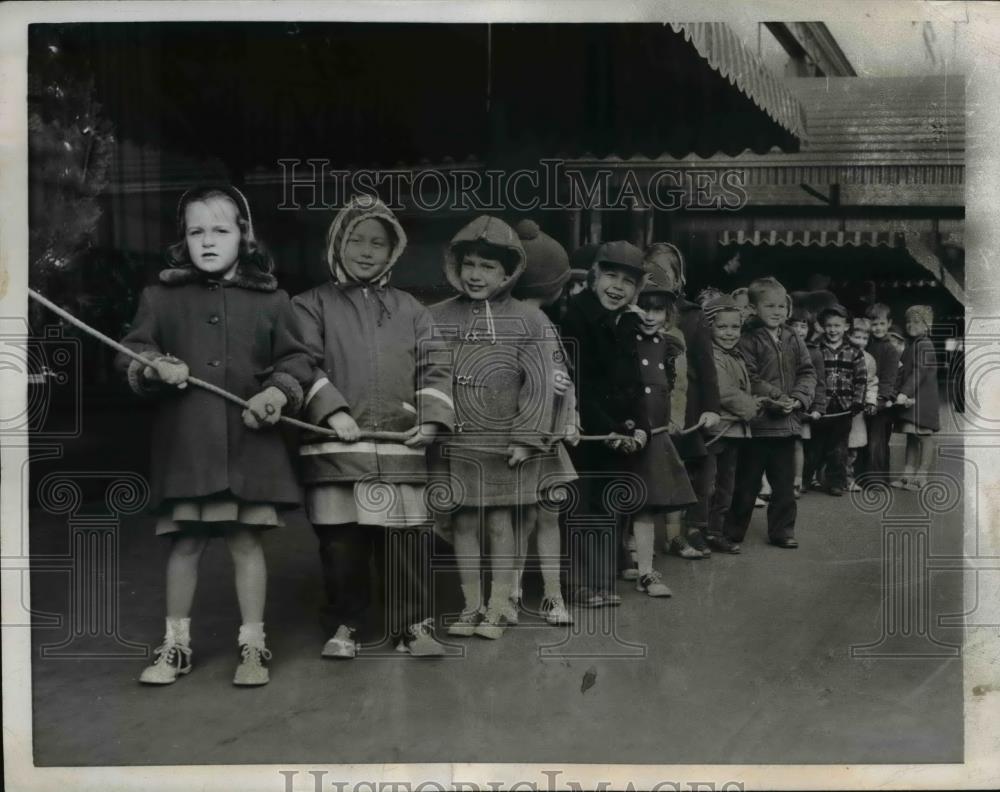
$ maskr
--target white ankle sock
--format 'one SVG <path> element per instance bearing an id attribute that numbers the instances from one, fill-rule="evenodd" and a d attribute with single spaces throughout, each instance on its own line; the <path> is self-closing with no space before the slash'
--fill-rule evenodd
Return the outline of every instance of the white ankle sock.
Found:
<path id="1" fill-rule="evenodd" d="M 190 646 L 190 618 L 175 618 L 167 617 L 165 634 L 167 642 L 173 642 L 183 646 Z"/>
<path id="2" fill-rule="evenodd" d="M 238 636 L 238 641 L 239 645 L 252 645 L 263 646 L 265 641 L 264 626 L 263 622 L 257 623 L 245 623 L 240 626 Z"/>
<path id="3" fill-rule="evenodd" d="M 464 597 L 466 610 L 478 610 L 481 606 L 481 593 L 479 585 L 469 585 L 463 584 L 461 587 Z"/>

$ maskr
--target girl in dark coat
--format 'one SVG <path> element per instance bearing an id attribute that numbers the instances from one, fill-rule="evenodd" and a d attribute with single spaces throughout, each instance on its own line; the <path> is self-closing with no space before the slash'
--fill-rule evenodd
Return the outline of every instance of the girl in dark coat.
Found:
<path id="1" fill-rule="evenodd" d="M 898 416 L 896 430 L 906 435 L 905 467 L 902 478 L 892 482 L 891 486 L 916 491 L 922 487 L 935 459 L 936 447 L 933 436 L 939 429 L 939 400 L 935 362 L 936 356 L 933 344 L 927 337 L 933 322 L 932 308 L 925 305 L 913 305 L 905 313 L 906 334 L 909 338 L 901 358 L 897 404 L 903 407 Z"/>
<path id="2" fill-rule="evenodd" d="M 700 424 L 704 430 L 711 430 L 719 421 L 719 388 L 712 347 L 711 335 L 700 307 L 681 296 L 685 285 L 684 258 L 674 244 L 653 243 L 645 252 L 644 259 L 647 267 L 660 271 L 669 288 L 679 295 L 676 304 L 677 325 L 684 336 L 687 352 L 688 374 L 688 394 L 684 428 Z M 706 539 L 709 505 L 714 484 L 714 474 L 705 463 L 707 451 L 702 430 L 677 438 L 676 448 L 685 464 L 697 501 L 685 511 L 686 533 L 670 541 L 666 550 L 683 557 L 700 557 L 688 552 L 692 547 L 705 557 L 711 552 Z"/>
<path id="3" fill-rule="evenodd" d="M 632 471 L 643 481 L 645 492 L 644 504 L 632 521 L 636 553 L 636 590 L 652 597 L 670 597 L 671 592 L 652 565 L 654 548 L 654 521 L 657 515 L 680 511 L 695 503 L 696 499 L 682 462 L 671 439 L 682 428 L 676 423 L 683 418 L 683 411 L 672 411 L 674 390 L 677 383 L 676 359 L 679 351 L 669 332 L 674 323 L 675 293 L 663 279 L 661 270 L 651 269 L 638 299 L 641 321 L 636 343 L 643 394 L 642 399 L 643 418 L 653 430 L 668 427 L 669 431 L 660 431 L 651 435 L 647 445 L 631 457 Z"/>
<path id="4" fill-rule="evenodd" d="M 243 622 L 238 637 L 242 657 L 233 684 L 258 685 L 268 682 L 267 662 L 270 658 L 262 626 L 267 574 L 259 532 L 282 524 L 277 510 L 298 506 L 300 497 L 288 450 L 274 425 L 284 410 L 295 414 L 303 401 L 298 369 L 303 363 L 303 349 L 294 332 L 288 296 L 277 288 L 270 257 L 255 240 L 247 199 L 233 187 L 193 189 L 182 196 L 177 213 L 181 240 L 168 251 L 173 266 L 160 273 L 160 283 L 144 290 L 132 329 L 122 343 L 148 360 L 145 366 L 122 355 L 117 362 L 135 393 L 160 400 L 153 428 L 151 481 L 152 505 L 160 512 L 156 533 L 170 536 L 173 542 L 166 573 L 167 603 L 166 635 L 154 663 L 143 671 L 140 682 L 165 685 L 191 670 L 189 615 L 197 581 L 198 562 L 210 536 L 224 535 L 235 565 L 236 588 Z M 203 389 L 185 387 L 189 372 L 250 401 L 246 411 Z"/>

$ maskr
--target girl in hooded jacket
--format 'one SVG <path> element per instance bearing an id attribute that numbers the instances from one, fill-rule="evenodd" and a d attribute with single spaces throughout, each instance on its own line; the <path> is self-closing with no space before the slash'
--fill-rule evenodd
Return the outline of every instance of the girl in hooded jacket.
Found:
<path id="1" fill-rule="evenodd" d="M 465 607 L 448 632 L 452 635 L 500 639 L 512 615 L 513 579 L 517 571 L 513 523 L 514 508 L 538 503 L 539 457 L 550 449 L 552 442 L 554 388 L 551 369 L 544 358 L 547 320 L 540 310 L 511 298 L 510 291 L 526 267 L 525 251 L 515 231 L 502 220 L 485 215 L 476 218 L 457 233 L 446 252 L 445 276 L 459 294 L 432 307 L 437 333 L 449 343 L 453 363 L 456 430 L 442 447 L 443 459 L 451 472 L 454 543 Z M 489 537 L 492 577 L 489 601 L 483 613 L 480 563 L 482 526 Z"/>
<path id="2" fill-rule="evenodd" d="M 307 513 L 317 534 L 327 601 L 322 620 L 328 637 L 321 656 L 342 659 L 354 658 L 359 645 L 353 634 L 360 629 L 367 639 L 372 624 L 363 617 L 369 605 L 372 582 L 369 561 L 373 555 L 387 589 L 386 615 L 389 637 L 397 642 L 397 649 L 418 656 L 440 656 L 445 650 L 434 638 L 428 583 L 430 517 L 426 501 L 428 474 L 426 450 L 441 429 L 450 431 L 454 424 L 450 366 L 440 341 L 434 338 L 431 313 L 411 295 L 389 285 L 391 271 L 406 247 L 406 234 L 393 213 L 376 198 L 365 194 L 352 199 L 335 217 L 327 233 L 326 258 L 333 280 L 293 298 L 299 331 L 311 359 L 305 387 L 305 420 L 334 429 L 338 439 L 318 434 L 304 437 L 300 450 Z M 402 441 L 361 439 L 361 432 L 404 433 Z"/>
<path id="3" fill-rule="evenodd" d="M 271 257 L 255 237 L 249 205 L 239 189 L 226 185 L 198 187 L 183 194 L 176 213 L 180 240 L 168 248 L 169 267 L 159 274 L 159 283 L 144 290 L 131 330 L 121 343 L 147 360 L 146 366 L 122 354 L 115 360 L 134 392 L 159 403 L 152 430 L 151 501 L 158 518 L 155 531 L 172 542 L 166 570 L 166 631 L 155 662 L 142 672 L 140 683 L 164 685 L 191 671 L 190 616 L 201 557 L 210 537 L 224 536 L 234 562 L 236 589 L 242 620 L 238 635 L 241 659 L 232 683 L 257 686 L 268 682 L 271 653 L 266 647 L 263 626 L 266 586 L 266 566 L 261 541 L 263 530 L 284 525 L 278 511 L 296 507 L 301 500 L 288 448 L 275 425 L 283 411 L 295 414 L 303 401 L 298 379 L 304 369 L 303 349 L 295 335 L 288 295 L 277 288 Z M 245 411 L 207 390 L 186 386 L 189 373 L 249 400 Z"/>

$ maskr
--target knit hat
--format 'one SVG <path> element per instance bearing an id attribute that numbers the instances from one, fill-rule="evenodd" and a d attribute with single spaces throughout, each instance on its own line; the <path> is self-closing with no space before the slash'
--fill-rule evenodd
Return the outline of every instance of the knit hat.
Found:
<path id="1" fill-rule="evenodd" d="M 534 221 L 525 219 L 514 226 L 525 252 L 526 260 L 525 269 L 515 285 L 512 295 L 516 298 L 556 298 L 570 277 L 569 257 L 564 248 L 555 239 L 544 233 Z"/>
<path id="2" fill-rule="evenodd" d="M 609 265 L 633 271 L 641 278 L 645 273 L 642 250 L 624 240 L 603 243 L 598 249 L 594 261 L 596 265 Z"/>
<path id="3" fill-rule="evenodd" d="M 654 242 L 644 251 L 644 258 L 648 260 L 654 259 L 660 256 L 668 256 L 672 258 L 676 261 L 676 266 L 671 268 L 673 272 L 674 277 L 678 284 L 678 289 L 682 291 L 686 283 L 686 264 L 682 253 L 675 245 L 665 242 Z"/>
<path id="4" fill-rule="evenodd" d="M 708 323 L 712 324 L 716 315 L 726 311 L 732 311 L 740 314 L 739 307 L 730 295 L 722 294 L 713 298 L 706 302 L 702 309 L 705 317 Z"/>
<path id="5" fill-rule="evenodd" d="M 920 321 L 929 328 L 933 323 L 933 311 L 931 307 L 926 305 L 914 305 L 905 310 L 904 317 L 905 321 L 916 320 Z"/>
<path id="6" fill-rule="evenodd" d="M 585 273 L 590 271 L 594 263 L 594 261 L 599 245 L 595 244 L 587 244 L 576 249 L 570 254 L 569 258 L 570 266 L 575 270 L 579 270 Z M 586 273 L 582 278 L 586 280 Z"/>

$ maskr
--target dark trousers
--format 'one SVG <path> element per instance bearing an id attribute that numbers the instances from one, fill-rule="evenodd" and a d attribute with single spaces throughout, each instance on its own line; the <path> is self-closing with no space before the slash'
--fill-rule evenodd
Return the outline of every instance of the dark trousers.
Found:
<path id="1" fill-rule="evenodd" d="M 809 466 L 811 471 L 819 470 L 825 466 L 824 484 L 828 487 L 846 488 L 847 482 L 848 443 L 852 420 L 851 414 L 835 418 L 820 420 L 812 424 L 812 438 L 811 451 L 812 461 Z"/>
<path id="2" fill-rule="evenodd" d="M 318 540 L 326 599 L 321 615 L 325 633 L 330 637 L 341 624 L 358 630 L 358 640 L 367 640 L 373 637 L 374 621 L 369 613 L 372 599 L 373 565 L 375 569 L 374 580 L 382 587 L 385 612 L 384 626 L 389 638 L 402 638 L 408 627 L 432 615 L 428 588 L 431 533 L 427 527 L 403 528 L 342 524 L 338 525 L 314 525 Z"/>
<path id="3" fill-rule="evenodd" d="M 684 511 L 684 522 L 687 528 L 705 530 L 708 525 L 709 511 L 715 480 L 716 470 L 713 454 L 709 453 L 704 456 L 685 459 L 684 462 L 691 486 L 698 501 Z"/>
<path id="4" fill-rule="evenodd" d="M 892 410 L 885 409 L 878 412 L 866 420 L 868 443 L 866 447 L 859 449 L 859 456 L 856 471 L 857 475 L 868 473 L 875 475 L 889 475 L 890 455 L 889 446 L 892 432 L 893 420 Z"/>
<path id="5" fill-rule="evenodd" d="M 748 441 L 744 439 L 724 437 L 715 442 L 716 453 L 712 454 L 713 459 L 711 463 L 715 473 L 715 481 L 709 509 L 707 531 L 709 535 L 722 536 L 726 516 L 731 508 L 734 492 L 736 474 L 740 450 Z"/>
<path id="6" fill-rule="evenodd" d="M 732 503 L 723 525 L 723 534 L 733 542 L 743 542 L 754 511 L 754 504 L 762 482 L 762 476 L 766 472 L 772 491 L 767 510 L 768 534 L 770 540 L 793 538 L 797 509 L 794 493 L 794 477 L 795 437 L 753 438 L 742 442 L 738 452 Z"/>
<path id="7" fill-rule="evenodd" d="M 614 497 L 616 478 L 610 475 L 581 476 L 574 484 L 577 490 L 577 507 L 568 514 L 566 522 L 572 568 L 569 586 L 570 590 L 585 588 L 595 591 L 614 592 L 616 575 L 619 566 L 621 533 L 627 521 L 610 507 Z"/>

